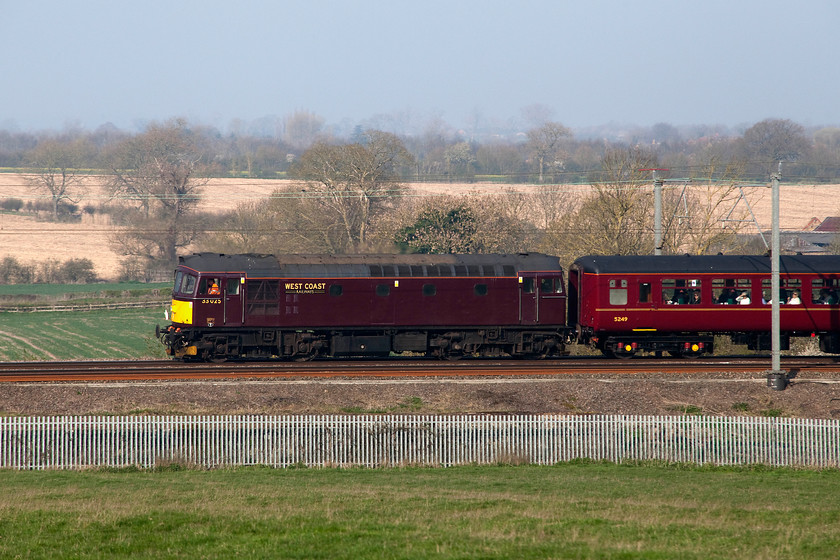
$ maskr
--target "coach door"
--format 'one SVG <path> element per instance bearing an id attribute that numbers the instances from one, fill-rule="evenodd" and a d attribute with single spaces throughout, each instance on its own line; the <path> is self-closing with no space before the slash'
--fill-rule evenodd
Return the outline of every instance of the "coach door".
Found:
<path id="1" fill-rule="evenodd" d="M 234 277 L 225 279 L 224 290 L 222 296 L 224 299 L 224 326 L 242 326 L 243 320 L 244 308 L 242 304 L 242 289 L 244 285 L 244 278 Z"/>
<path id="2" fill-rule="evenodd" d="M 537 273 L 530 272 L 521 272 L 518 277 L 519 285 L 520 306 L 519 313 L 521 325 L 531 325 L 536 324 L 539 320 L 539 310 L 538 277 Z"/>

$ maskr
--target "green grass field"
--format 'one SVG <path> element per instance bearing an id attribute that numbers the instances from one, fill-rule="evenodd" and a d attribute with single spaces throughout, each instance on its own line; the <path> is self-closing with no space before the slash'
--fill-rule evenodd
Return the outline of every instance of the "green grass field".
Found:
<path id="1" fill-rule="evenodd" d="M 107 310 L 79 312 L 0 313 L 0 361 L 145 359 L 164 358 L 163 346 L 154 338 L 155 324 L 166 324 L 162 307 L 151 309 Z"/>
<path id="2" fill-rule="evenodd" d="M 24 295 L 47 296 L 58 298 L 66 295 L 81 294 L 112 293 L 116 296 L 129 292 L 139 293 L 155 290 L 168 290 L 171 286 L 171 282 L 161 283 L 127 282 L 123 283 L 63 284 L 16 284 L 0 285 L 0 296 L 15 296 Z"/>
<path id="3" fill-rule="evenodd" d="M 840 549 L 840 475 L 839 471 L 746 470 L 574 463 L 550 467 L 520 466 L 463 467 L 444 469 L 248 469 L 204 471 L 174 470 L 125 472 L 0 472 L 4 498 L 0 502 L 0 558 L 348 558 L 451 558 L 748 559 L 835 559 Z"/>

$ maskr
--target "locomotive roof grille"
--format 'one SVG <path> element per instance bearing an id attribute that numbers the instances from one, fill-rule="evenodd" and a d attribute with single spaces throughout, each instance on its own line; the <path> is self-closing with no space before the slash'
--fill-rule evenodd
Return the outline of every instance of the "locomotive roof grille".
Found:
<path id="1" fill-rule="evenodd" d="M 454 255 L 430 255 L 420 254 L 400 255 L 384 254 L 362 255 L 285 255 L 196 253 L 192 255 L 179 257 L 179 264 L 201 272 L 213 272 L 246 273 L 252 277 L 322 278 L 327 277 L 386 277 L 459 276 L 515 276 L 521 271 L 541 271 L 562 272 L 559 258 L 537 253 Z"/>
<path id="2" fill-rule="evenodd" d="M 771 274 L 771 264 L 769 256 L 745 255 L 704 255 L 700 256 L 682 255 L 664 255 L 662 256 L 586 256 L 578 258 L 571 268 L 594 274 L 624 274 L 645 273 L 668 274 L 695 274 L 710 273 L 735 274 L 748 273 Z M 830 255 L 781 255 L 780 260 L 780 272 L 790 274 L 840 274 L 840 256 Z"/>

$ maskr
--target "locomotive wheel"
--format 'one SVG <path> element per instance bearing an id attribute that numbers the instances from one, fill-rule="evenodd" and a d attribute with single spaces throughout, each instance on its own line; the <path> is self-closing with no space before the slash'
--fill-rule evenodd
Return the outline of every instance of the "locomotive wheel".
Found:
<path id="1" fill-rule="evenodd" d="M 208 350 L 203 353 L 202 357 L 205 362 L 216 363 L 223 363 L 227 361 L 227 357 L 223 355 L 217 355 L 212 353 Z"/>

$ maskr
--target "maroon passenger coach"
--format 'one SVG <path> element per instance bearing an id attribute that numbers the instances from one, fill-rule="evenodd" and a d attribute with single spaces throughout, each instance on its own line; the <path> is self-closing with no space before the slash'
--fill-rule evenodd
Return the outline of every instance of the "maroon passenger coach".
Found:
<path id="1" fill-rule="evenodd" d="M 408 352 L 454 359 L 463 355 L 536 357 L 562 353 L 569 330 L 566 326 L 566 298 L 563 273 L 558 258 L 540 254 L 432 255 L 229 255 L 202 253 L 180 257 L 175 277 L 169 326 L 155 330 L 172 357 L 220 361 L 232 358 L 272 358 L 308 359 L 321 356 L 386 356 L 392 353 Z"/>
<path id="2" fill-rule="evenodd" d="M 714 334 L 729 335 L 735 343 L 745 344 L 752 349 L 771 349 L 771 262 L 767 256 L 687 256 L 588 256 L 577 259 L 569 271 L 568 303 L 569 307 L 569 325 L 576 325 L 578 342 L 599 348 L 606 356 L 629 357 L 641 351 L 670 353 L 689 357 L 712 353 Z M 819 336 L 821 351 L 840 354 L 840 256 L 780 256 L 780 321 L 782 349 L 787 349 L 791 337 Z"/>

